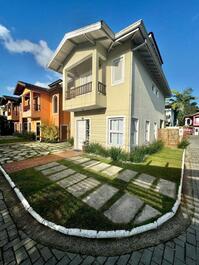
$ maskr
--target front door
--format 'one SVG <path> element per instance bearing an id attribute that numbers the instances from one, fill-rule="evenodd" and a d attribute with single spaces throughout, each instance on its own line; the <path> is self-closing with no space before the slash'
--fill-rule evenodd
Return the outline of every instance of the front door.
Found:
<path id="1" fill-rule="evenodd" d="M 40 127 L 40 122 L 37 122 L 36 125 L 36 140 L 40 140 L 41 132 L 41 128 L 40 130 L 41 125 Z"/>
<path id="2" fill-rule="evenodd" d="M 77 139 L 76 137 L 76 147 L 78 150 L 82 150 L 84 143 L 89 140 L 90 128 L 89 120 L 77 120 L 76 135 Z"/>
<path id="3" fill-rule="evenodd" d="M 61 140 L 63 141 L 67 140 L 68 132 L 68 126 L 66 125 L 62 125 L 61 128 Z"/>

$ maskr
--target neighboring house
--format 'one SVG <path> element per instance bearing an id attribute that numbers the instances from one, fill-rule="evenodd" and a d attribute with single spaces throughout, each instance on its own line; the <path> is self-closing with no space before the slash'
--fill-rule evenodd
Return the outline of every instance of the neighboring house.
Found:
<path id="1" fill-rule="evenodd" d="M 190 127 L 192 127 L 193 130 L 192 131 L 194 135 L 199 135 L 199 112 L 195 113 L 194 114 L 185 116 L 185 126 Z"/>
<path id="2" fill-rule="evenodd" d="M 145 28 L 143 21 L 140 20 L 117 33 L 115 33 L 102 21 L 96 23 L 65 34 L 54 55 L 48 66 L 50 69 L 63 74 L 63 110 L 71 112 L 71 134 L 74 138 L 75 149 L 82 149 L 85 142 L 97 142 L 107 147 L 116 146 L 129 151 L 136 146 L 151 142 L 157 139 L 157 134 L 158 128 L 163 127 L 165 118 L 164 107 L 165 97 L 170 97 L 170 90 L 162 69 L 163 62 L 156 42 L 153 33 L 148 33 Z"/>
<path id="3" fill-rule="evenodd" d="M 7 134 L 12 134 L 14 131 L 14 123 L 19 121 L 19 116 L 20 98 L 18 97 L 8 96 L 2 95 L 4 96 L 0 97 L 0 112 L 1 110 L 0 116 L 2 116 L 1 119 L 1 123 L 0 134 L 4 135 Z"/>
<path id="4" fill-rule="evenodd" d="M 166 126 L 171 127 L 175 126 L 175 112 L 172 108 L 170 104 L 166 104 L 165 107 L 165 120 L 166 118 L 165 124 Z"/>
<path id="5" fill-rule="evenodd" d="M 41 124 L 54 125 L 58 128 L 59 132 L 59 140 L 66 140 L 69 136 L 70 114 L 62 110 L 62 80 L 60 79 L 50 84 L 49 83 L 49 88 L 45 88 L 20 81 L 17 84 L 15 89 L 14 94 L 21 97 L 20 115 L 19 122 L 15 122 L 15 130 L 21 132 L 34 132 L 36 135 L 36 137 L 39 141 L 41 138 Z"/>

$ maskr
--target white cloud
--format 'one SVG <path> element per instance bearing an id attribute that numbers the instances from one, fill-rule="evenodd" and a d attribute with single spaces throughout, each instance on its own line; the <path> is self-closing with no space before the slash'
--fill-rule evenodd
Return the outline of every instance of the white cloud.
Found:
<path id="1" fill-rule="evenodd" d="M 7 50 L 14 53 L 29 53 L 33 55 L 37 63 L 41 66 L 45 68 L 46 68 L 47 65 L 53 54 L 53 52 L 48 46 L 47 42 L 43 40 L 40 40 L 39 43 L 34 43 L 28 40 L 14 40 L 9 30 L 4 26 L 0 24 L 0 39 Z"/>
<path id="2" fill-rule="evenodd" d="M 7 88 L 7 92 L 8 91 L 11 93 L 13 93 L 15 88 L 14 86 L 7 86 L 6 90 Z"/>
<path id="3" fill-rule="evenodd" d="M 48 88 L 48 86 L 49 82 L 44 82 L 36 81 L 34 85 L 46 88 Z"/>

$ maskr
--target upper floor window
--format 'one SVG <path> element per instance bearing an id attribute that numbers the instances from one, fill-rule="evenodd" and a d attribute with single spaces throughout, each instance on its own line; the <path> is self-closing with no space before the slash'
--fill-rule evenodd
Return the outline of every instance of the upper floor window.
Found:
<path id="1" fill-rule="evenodd" d="M 54 95 L 53 98 L 53 113 L 57 113 L 58 111 L 58 100 L 56 95 Z"/>
<path id="2" fill-rule="evenodd" d="M 124 56 L 119 56 L 121 57 L 115 58 L 112 62 L 111 73 L 112 85 L 116 85 L 121 83 L 124 82 Z"/>

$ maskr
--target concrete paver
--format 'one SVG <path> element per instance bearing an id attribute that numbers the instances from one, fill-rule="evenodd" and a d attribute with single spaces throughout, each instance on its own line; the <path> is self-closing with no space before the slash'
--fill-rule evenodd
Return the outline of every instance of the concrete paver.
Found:
<path id="1" fill-rule="evenodd" d="M 117 178 L 126 182 L 128 182 L 132 180 L 138 173 L 138 172 L 131 170 L 128 169 L 124 170 L 117 175 Z"/>
<path id="2" fill-rule="evenodd" d="M 87 196 L 87 197 L 82 200 L 89 205 L 89 206 L 94 208 L 97 209 L 101 208 L 112 196 L 117 193 L 118 189 L 115 188 L 107 184 L 104 184 L 92 193 Z"/>
<path id="3" fill-rule="evenodd" d="M 78 197 L 84 194 L 88 191 L 100 185 L 100 182 L 95 179 L 91 177 L 89 178 L 88 178 L 80 182 L 79 182 L 76 184 L 67 188 L 67 191 L 73 195 L 73 196 Z"/>
<path id="4" fill-rule="evenodd" d="M 156 178 L 152 176 L 145 174 L 140 174 L 142 175 L 138 176 L 138 178 L 133 181 L 133 183 L 144 188 L 148 188 L 147 189 L 151 187 L 152 184 Z"/>
<path id="5" fill-rule="evenodd" d="M 164 195 L 172 198 L 175 199 L 176 195 L 176 183 L 174 183 L 174 182 L 162 179 L 160 179 L 155 189 L 158 192 Z"/>
<path id="6" fill-rule="evenodd" d="M 152 218 L 154 218 L 161 215 L 161 213 L 159 211 L 148 205 L 145 205 L 142 211 L 135 220 L 135 224 L 139 224 L 151 219 Z"/>
<path id="7" fill-rule="evenodd" d="M 63 179 L 63 180 L 58 181 L 57 184 L 59 184 L 61 187 L 66 188 L 74 184 L 87 178 L 88 177 L 84 175 L 79 173 L 77 173 L 75 174 Z"/>
<path id="8" fill-rule="evenodd" d="M 69 176 L 70 175 L 74 174 L 75 172 L 75 171 L 69 168 L 67 169 L 66 169 L 60 172 L 56 173 L 52 175 L 49 175 L 48 178 L 53 181 L 57 181 L 61 179 Z"/>
<path id="9" fill-rule="evenodd" d="M 46 175 L 44 176 L 48 175 L 61 171 L 67 169 L 67 167 L 63 165 L 58 164 L 60 165 L 53 167 L 52 167 L 41 171 L 43 175 Z"/>
<path id="10" fill-rule="evenodd" d="M 104 215 L 108 218 L 113 222 L 116 223 L 128 223 L 131 221 L 142 206 L 144 202 L 137 197 L 132 195 L 128 194 L 125 194 L 111 206 L 108 210 L 104 212 Z"/>

